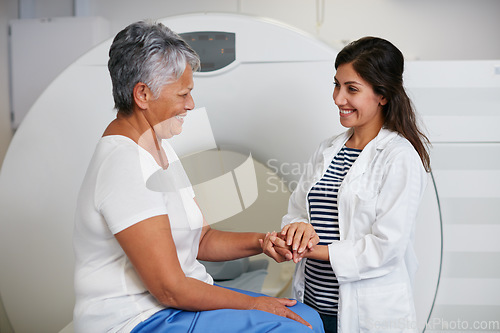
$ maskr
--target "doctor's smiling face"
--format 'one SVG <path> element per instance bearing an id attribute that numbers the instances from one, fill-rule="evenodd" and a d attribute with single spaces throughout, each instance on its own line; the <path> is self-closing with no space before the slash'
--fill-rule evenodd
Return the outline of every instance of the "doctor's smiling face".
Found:
<path id="1" fill-rule="evenodd" d="M 356 72 L 351 63 L 345 63 L 338 67 L 334 80 L 334 86 L 333 98 L 336 105 L 338 106 L 340 114 L 340 121 L 343 126 L 349 128 L 381 128 L 384 122 L 382 110 L 382 106 L 386 104 L 387 100 L 382 96 L 375 93 L 371 84 L 366 81 Z"/>

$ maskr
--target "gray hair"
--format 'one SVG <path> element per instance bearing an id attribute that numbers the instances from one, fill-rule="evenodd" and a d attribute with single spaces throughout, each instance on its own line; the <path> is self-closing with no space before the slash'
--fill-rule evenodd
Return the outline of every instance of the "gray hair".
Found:
<path id="1" fill-rule="evenodd" d="M 142 82 L 150 88 L 155 98 L 158 98 L 162 87 L 167 84 L 177 81 L 182 75 L 188 63 L 194 72 L 200 68 L 200 59 L 194 50 L 177 34 L 161 23 L 139 21 L 128 26 L 117 34 L 110 48 L 108 65 L 113 87 L 113 96 L 116 109 L 125 114 L 131 114 L 133 109 L 133 89 L 137 83 Z"/>

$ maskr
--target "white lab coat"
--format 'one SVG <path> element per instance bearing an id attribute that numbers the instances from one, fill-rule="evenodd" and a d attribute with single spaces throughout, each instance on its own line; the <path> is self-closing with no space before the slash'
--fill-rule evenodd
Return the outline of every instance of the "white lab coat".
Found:
<path id="1" fill-rule="evenodd" d="M 408 141 L 397 133 L 386 129 L 381 129 L 378 135 L 363 150 L 345 177 L 338 193 L 340 241 L 335 241 L 328 246 L 330 262 L 339 282 L 339 303 L 338 324 L 339 332 L 347 333 L 360 332 L 417 332 L 412 288 L 414 274 L 418 264 L 413 245 L 416 213 L 429 177 L 416 151 Z M 302 221 L 310 222 L 307 194 L 311 188 L 324 174 L 332 160 L 352 134 L 350 130 L 341 135 L 325 140 L 311 158 L 289 202 L 288 213 L 283 218 L 282 227 L 290 223 Z M 294 297 L 303 301 L 305 259 L 296 266 L 293 287 Z"/>

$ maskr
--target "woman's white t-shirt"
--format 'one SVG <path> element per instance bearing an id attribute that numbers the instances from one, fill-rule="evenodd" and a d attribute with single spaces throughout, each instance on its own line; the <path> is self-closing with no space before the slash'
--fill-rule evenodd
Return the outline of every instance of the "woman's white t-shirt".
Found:
<path id="1" fill-rule="evenodd" d="M 117 233 L 139 222 L 158 215 L 168 215 L 179 261 L 186 276 L 213 284 L 213 279 L 206 271 L 203 265 L 196 260 L 203 221 L 202 215 L 194 199 L 194 192 L 176 154 L 168 143 L 163 139 L 162 145 L 168 158 L 169 166 L 166 170 L 161 169 L 152 156 L 129 138 L 117 135 L 101 137 L 89 166 L 78 197 L 74 231 L 75 271 L 75 283 L 76 303 L 74 311 L 74 326 L 76 332 L 126 332 L 164 307 L 148 292 L 114 236 Z"/>

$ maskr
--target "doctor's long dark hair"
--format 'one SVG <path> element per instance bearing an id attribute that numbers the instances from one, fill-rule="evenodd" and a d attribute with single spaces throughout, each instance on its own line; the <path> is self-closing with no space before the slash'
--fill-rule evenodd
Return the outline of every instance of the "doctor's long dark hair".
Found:
<path id="1" fill-rule="evenodd" d="M 355 71 L 365 80 L 372 85 L 374 92 L 385 97 L 388 103 L 383 106 L 384 127 L 397 132 L 409 140 L 419 155 L 426 171 L 431 172 L 429 153 L 427 149 L 430 144 L 428 139 L 417 126 L 416 115 L 411 101 L 405 91 L 403 84 L 404 57 L 400 50 L 387 40 L 375 37 L 364 37 L 345 46 L 336 57 L 335 66 L 336 70 L 342 64 L 351 63 Z"/>

